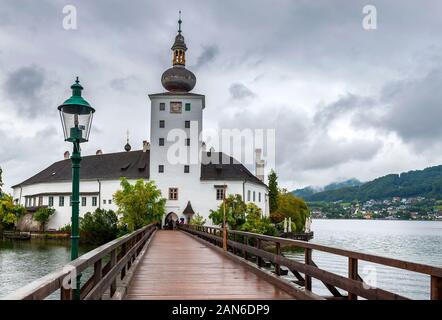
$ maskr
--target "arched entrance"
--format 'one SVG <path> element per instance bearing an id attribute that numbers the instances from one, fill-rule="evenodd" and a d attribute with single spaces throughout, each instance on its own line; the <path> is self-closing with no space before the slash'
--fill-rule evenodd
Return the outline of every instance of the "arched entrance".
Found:
<path id="1" fill-rule="evenodd" d="M 167 214 L 165 220 L 165 228 L 168 229 L 173 229 L 175 228 L 178 221 L 178 217 L 176 213 L 172 212 L 171 212 Z"/>

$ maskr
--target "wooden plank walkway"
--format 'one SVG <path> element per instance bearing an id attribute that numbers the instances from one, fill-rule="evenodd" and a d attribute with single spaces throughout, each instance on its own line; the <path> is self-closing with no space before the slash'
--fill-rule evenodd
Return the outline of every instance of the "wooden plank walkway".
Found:
<path id="1" fill-rule="evenodd" d="M 236 263 L 212 248 L 208 247 L 182 232 L 161 230 L 156 233 L 147 252 L 140 262 L 129 287 L 126 299 L 170 299 L 175 300 L 200 299 L 293 299 L 292 296 L 259 277 L 250 271 L 246 267 Z"/>

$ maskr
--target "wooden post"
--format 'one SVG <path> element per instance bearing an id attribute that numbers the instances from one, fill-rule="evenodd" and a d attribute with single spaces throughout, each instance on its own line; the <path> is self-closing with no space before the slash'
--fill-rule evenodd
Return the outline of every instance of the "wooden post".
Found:
<path id="1" fill-rule="evenodd" d="M 60 289 L 60 299 L 63 300 L 72 300 L 72 290 L 70 289 L 66 289 L 62 287 Z"/>
<path id="2" fill-rule="evenodd" d="M 116 250 L 115 248 L 112 252 L 111 250 L 110 258 L 111 258 L 110 262 L 110 266 L 111 270 L 116 264 L 117 260 Z M 116 278 L 112 281 L 110 288 L 110 297 L 112 297 L 113 296 L 115 292 L 117 287 Z"/>
<path id="3" fill-rule="evenodd" d="M 257 263 L 259 267 L 262 267 L 263 265 L 263 259 L 258 254 L 257 259 Z M 257 239 L 257 243 L 256 245 L 257 249 L 261 250 L 262 245 L 261 240 L 260 238 Z"/>
<path id="4" fill-rule="evenodd" d="M 233 235 L 233 242 L 236 243 L 237 236 L 235 232 Z M 232 248 L 233 254 L 236 254 L 236 248 L 234 247 Z"/>
<path id="5" fill-rule="evenodd" d="M 247 261 L 248 256 L 246 248 L 244 248 L 243 255 L 244 255 L 244 259 L 246 259 Z M 247 236 L 244 236 L 244 245 L 247 246 L 248 244 L 248 240 Z"/>
<path id="6" fill-rule="evenodd" d="M 125 242 L 122 246 L 121 257 L 121 259 L 123 259 L 127 253 L 127 245 Z M 121 280 L 125 277 L 126 273 L 126 266 L 125 264 L 121 272 Z"/>
<path id="7" fill-rule="evenodd" d="M 278 263 L 275 263 L 275 274 L 279 276 L 281 275 L 281 271 L 280 266 Z M 280 242 L 276 242 L 276 255 L 280 256 L 281 254 L 281 249 Z"/>
<path id="8" fill-rule="evenodd" d="M 227 251 L 227 231 L 226 212 L 226 187 L 227 187 L 224 183 L 223 198 L 223 250 L 226 251 Z"/>
<path id="9" fill-rule="evenodd" d="M 358 260 L 354 258 L 349 257 L 348 262 L 348 277 L 353 280 L 359 280 L 358 277 Z M 348 299 L 351 300 L 357 300 L 357 295 L 354 294 L 350 292 L 348 292 Z"/>
<path id="10" fill-rule="evenodd" d="M 306 265 L 310 265 L 312 260 L 312 250 L 309 248 L 305 248 L 305 263 Z M 310 275 L 305 274 L 305 290 L 310 291 L 312 291 L 312 279 Z"/>
<path id="11" fill-rule="evenodd" d="M 431 276 L 431 300 L 442 300 L 442 279 L 441 277 Z"/>
<path id="12" fill-rule="evenodd" d="M 94 286 L 97 285 L 102 278 L 102 259 L 100 259 L 94 263 L 94 273 L 93 278 L 94 276 Z"/>

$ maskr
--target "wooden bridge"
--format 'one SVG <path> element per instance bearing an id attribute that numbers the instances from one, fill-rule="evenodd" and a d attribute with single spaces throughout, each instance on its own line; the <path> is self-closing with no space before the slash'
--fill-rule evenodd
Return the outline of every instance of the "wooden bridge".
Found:
<path id="1" fill-rule="evenodd" d="M 108 299 L 171 299 L 175 300 L 194 299 L 340 299 L 352 300 L 360 298 L 369 299 L 406 299 L 408 298 L 386 290 L 368 286 L 358 273 L 358 260 L 424 274 L 429 277 L 430 287 L 428 298 L 442 300 L 442 268 L 324 246 L 301 241 L 228 230 L 228 249 L 225 253 L 222 248 L 222 229 L 213 227 L 182 225 L 178 231 L 169 231 L 157 230 L 153 224 L 139 230 L 108 243 L 85 254 L 61 269 L 35 281 L 2 299 L 43 299 L 57 295 L 61 300 L 72 299 L 73 295 L 70 283 L 76 283 L 76 276 L 81 273 L 81 299 L 89 300 Z M 312 250 L 325 252 L 343 257 L 348 258 L 348 276 L 346 277 L 319 268 L 312 259 Z M 287 245 L 304 250 L 304 261 L 300 262 L 285 257 L 281 248 Z M 312 278 L 321 281 L 331 294 L 322 297 L 312 290 Z M 285 277 L 289 271 L 294 277 Z"/>

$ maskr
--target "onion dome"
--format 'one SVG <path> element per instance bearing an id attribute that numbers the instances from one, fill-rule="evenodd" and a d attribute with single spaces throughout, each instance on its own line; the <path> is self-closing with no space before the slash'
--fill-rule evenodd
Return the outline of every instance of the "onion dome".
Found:
<path id="1" fill-rule="evenodd" d="M 131 145 L 129 143 L 129 131 L 127 131 L 127 142 L 124 148 L 126 152 L 132 151 L 131 150 Z"/>
<path id="2" fill-rule="evenodd" d="M 185 43 L 184 36 L 182 35 L 181 26 L 182 21 L 181 18 L 181 10 L 180 12 L 180 17 L 178 21 L 179 26 L 178 33 L 175 38 L 175 41 L 171 49 L 173 52 L 173 67 L 166 70 L 163 74 L 161 80 L 163 87 L 167 90 L 173 92 L 188 92 L 192 90 L 195 86 L 196 82 L 196 78 L 194 74 L 190 71 L 185 68 L 185 52 L 187 51 L 187 47 Z"/>

